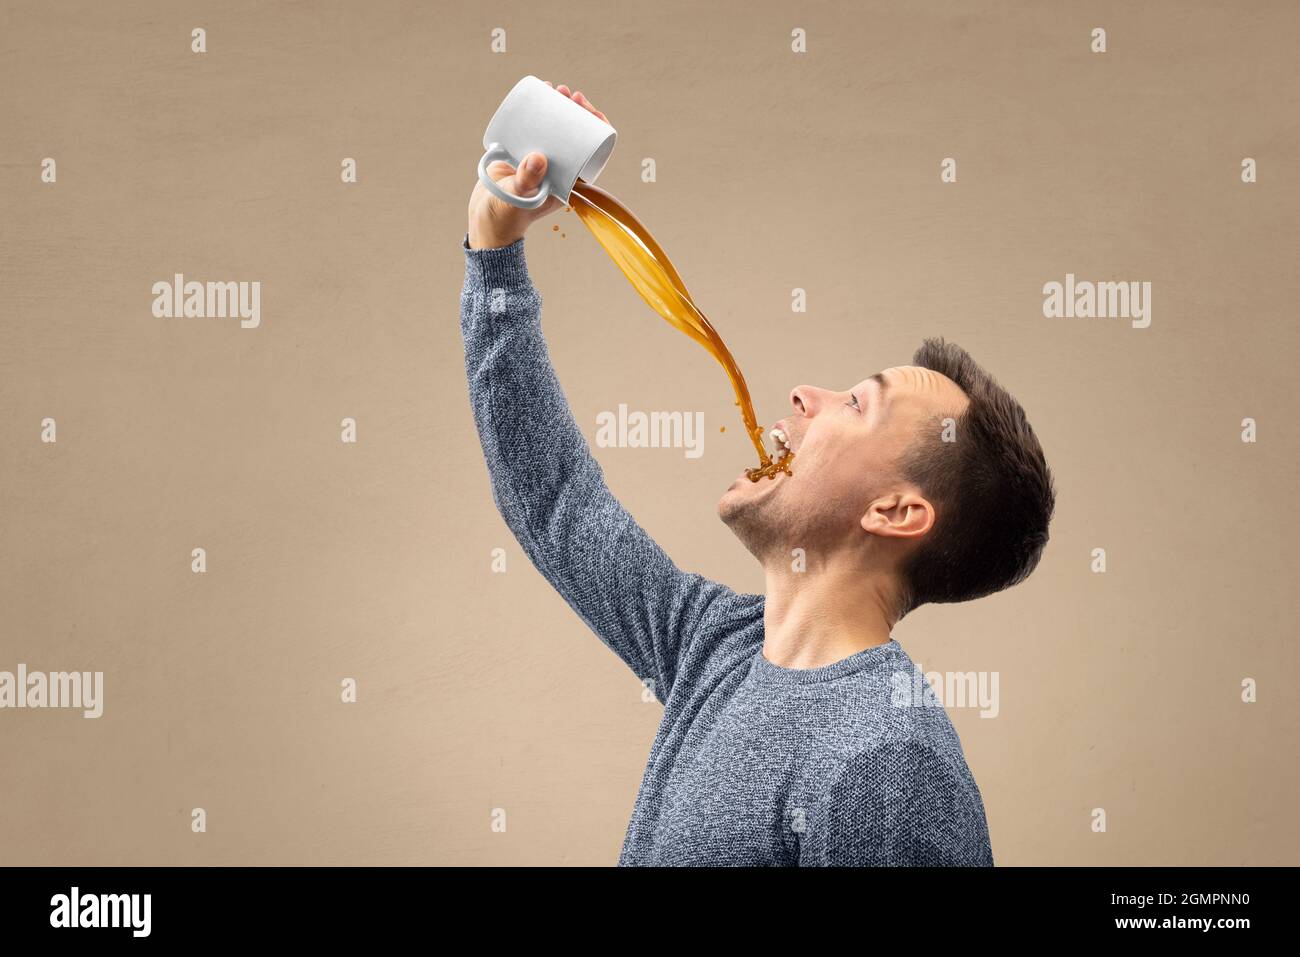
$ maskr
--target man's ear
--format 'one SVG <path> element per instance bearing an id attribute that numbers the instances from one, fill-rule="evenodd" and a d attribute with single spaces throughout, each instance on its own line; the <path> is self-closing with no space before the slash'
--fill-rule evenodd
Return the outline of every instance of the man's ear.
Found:
<path id="1" fill-rule="evenodd" d="M 930 502 L 915 489 L 890 493 L 874 500 L 861 520 L 862 527 L 869 533 L 893 538 L 916 539 L 927 533 L 934 525 L 935 511 Z"/>

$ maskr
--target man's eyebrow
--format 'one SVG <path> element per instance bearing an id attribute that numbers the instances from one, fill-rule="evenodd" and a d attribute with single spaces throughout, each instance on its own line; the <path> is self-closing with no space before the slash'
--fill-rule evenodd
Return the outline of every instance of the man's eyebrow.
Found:
<path id="1" fill-rule="evenodd" d="M 876 382 L 882 395 L 887 391 L 889 385 L 882 372 L 879 372 L 869 377 L 868 381 L 872 381 Z"/>

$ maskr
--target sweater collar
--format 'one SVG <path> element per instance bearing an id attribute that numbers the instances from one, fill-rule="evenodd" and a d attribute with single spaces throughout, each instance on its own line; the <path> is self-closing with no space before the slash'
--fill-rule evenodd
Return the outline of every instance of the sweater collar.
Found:
<path id="1" fill-rule="evenodd" d="M 761 645 L 753 660 L 752 671 L 761 680 L 767 683 L 796 684 L 816 683 L 831 680 L 875 667 L 892 660 L 901 652 L 901 646 L 892 638 L 885 643 L 865 649 L 840 660 L 824 666 L 808 669 L 788 668 L 776 665 L 763 656 Z"/>

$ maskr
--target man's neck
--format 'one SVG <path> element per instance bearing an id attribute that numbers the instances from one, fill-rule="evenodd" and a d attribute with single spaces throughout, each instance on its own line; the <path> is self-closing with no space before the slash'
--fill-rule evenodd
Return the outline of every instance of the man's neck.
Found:
<path id="1" fill-rule="evenodd" d="M 766 568 L 765 637 L 762 655 L 772 663 L 785 668 L 806 669 L 829 665 L 856 653 L 889 642 L 895 620 L 888 598 L 890 592 L 885 576 L 871 573 L 854 564 L 832 562 L 820 568 L 795 573 L 788 564 Z"/>

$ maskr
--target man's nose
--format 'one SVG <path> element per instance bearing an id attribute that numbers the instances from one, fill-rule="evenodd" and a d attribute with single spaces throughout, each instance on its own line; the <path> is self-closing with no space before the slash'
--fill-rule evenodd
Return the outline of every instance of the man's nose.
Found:
<path id="1" fill-rule="evenodd" d="M 790 402 L 795 411 L 804 416 L 809 417 L 815 415 L 824 402 L 825 390 L 807 385 L 801 385 L 794 388 L 790 394 Z"/>

